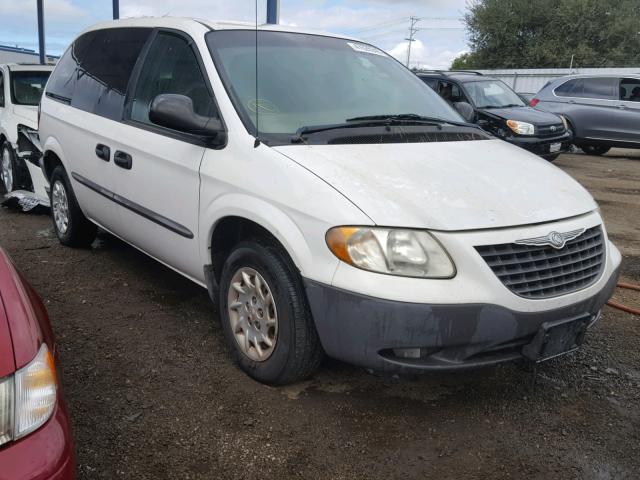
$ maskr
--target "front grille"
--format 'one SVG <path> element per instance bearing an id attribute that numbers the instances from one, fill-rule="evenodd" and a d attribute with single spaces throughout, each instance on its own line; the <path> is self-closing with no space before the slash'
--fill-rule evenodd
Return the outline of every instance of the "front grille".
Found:
<path id="1" fill-rule="evenodd" d="M 543 125 L 536 128 L 537 134 L 539 136 L 557 136 L 561 135 L 565 133 L 565 128 L 563 122 L 558 124 L 548 125 Z"/>
<path id="2" fill-rule="evenodd" d="M 522 297 L 537 299 L 553 297 L 581 290 L 595 282 L 600 275 L 604 261 L 604 241 L 601 226 L 588 229 L 576 239 L 568 241 L 562 249 L 556 249 L 550 246 L 531 246 L 515 244 L 507 244 L 479 246 L 476 249 L 496 275 L 509 290 Z"/>

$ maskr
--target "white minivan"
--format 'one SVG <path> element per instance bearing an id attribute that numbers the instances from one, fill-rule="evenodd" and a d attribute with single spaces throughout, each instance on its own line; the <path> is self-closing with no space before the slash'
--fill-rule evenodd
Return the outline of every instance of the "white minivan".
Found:
<path id="1" fill-rule="evenodd" d="M 568 175 L 534 155 L 502 141 L 465 122 L 447 103 L 402 65 L 377 48 L 353 39 L 286 28 L 165 17 L 121 20 L 97 25 L 82 33 L 61 58 L 48 83 L 41 103 L 40 136 L 44 153 L 42 165 L 51 186 L 52 220 L 61 243 L 71 246 L 89 246 L 100 226 L 205 288 L 218 305 L 226 339 L 235 360 L 252 378 L 277 385 L 302 379 L 315 371 L 324 355 L 382 371 L 444 370 L 479 366 L 521 358 L 540 361 L 577 349 L 615 287 L 622 255 L 609 240 L 595 200 Z"/>

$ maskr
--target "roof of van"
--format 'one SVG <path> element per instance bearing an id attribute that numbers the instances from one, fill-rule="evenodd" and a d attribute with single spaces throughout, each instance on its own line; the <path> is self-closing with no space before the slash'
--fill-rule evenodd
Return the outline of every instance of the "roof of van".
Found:
<path id="1" fill-rule="evenodd" d="M 356 38 L 324 31 L 320 31 L 276 24 L 261 24 L 256 27 L 255 23 L 247 22 L 232 21 L 216 20 L 218 21 L 196 18 L 163 16 L 161 17 L 136 17 L 102 22 L 91 26 L 84 30 L 81 34 L 90 31 L 108 28 L 127 27 L 146 27 L 153 28 L 157 27 L 172 28 L 188 32 L 197 29 L 205 28 L 211 30 L 255 30 L 256 28 L 260 31 L 274 31 L 320 35 L 347 39 L 352 40 L 357 40 Z"/>

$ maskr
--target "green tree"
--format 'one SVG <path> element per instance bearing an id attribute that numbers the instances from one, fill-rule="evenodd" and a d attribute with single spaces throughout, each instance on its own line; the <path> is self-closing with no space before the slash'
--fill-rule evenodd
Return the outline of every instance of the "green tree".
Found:
<path id="1" fill-rule="evenodd" d="M 537 68 L 569 67 L 573 55 L 573 65 L 581 67 L 640 66 L 640 0 L 475 0 L 469 5 L 465 20 L 469 36 L 470 52 L 456 58 L 451 67 L 456 69 Z"/>

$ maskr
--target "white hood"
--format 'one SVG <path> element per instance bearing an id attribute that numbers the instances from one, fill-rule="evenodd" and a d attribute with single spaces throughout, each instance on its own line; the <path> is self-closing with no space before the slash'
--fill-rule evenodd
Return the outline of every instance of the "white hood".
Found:
<path id="1" fill-rule="evenodd" d="M 349 199 L 378 225 L 423 228 L 449 231 L 506 227 L 552 221 L 586 213 L 597 208 L 595 201 L 585 189 L 568 175 L 545 160 L 500 140 L 430 143 L 355 145 L 298 145 L 274 147 L 280 152 L 326 181 Z"/>
<path id="2" fill-rule="evenodd" d="M 31 128 L 37 129 L 37 106 L 23 105 L 14 105 L 13 108 L 14 115 L 18 118 L 16 123 L 19 123 Z"/>

